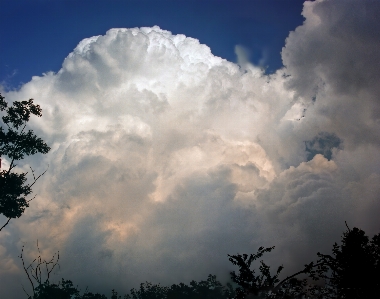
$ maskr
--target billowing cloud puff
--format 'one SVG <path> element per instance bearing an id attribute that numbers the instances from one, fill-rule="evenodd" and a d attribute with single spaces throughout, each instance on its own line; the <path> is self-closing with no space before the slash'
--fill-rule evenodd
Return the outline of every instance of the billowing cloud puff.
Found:
<path id="1" fill-rule="evenodd" d="M 379 119 L 380 115 L 379 87 L 380 73 L 379 50 L 380 44 L 380 24 L 377 17 L 380 8 L 380 4 L 376 1 L 337 1 L 327 0 L 325 1 L 305 2 L 303 14 L 306 19 L 303 25 L 290 34 L 282 53 L 284 64 L 291 77 L 287 85 L 293 89 L 308 109 L 305 114 L 310 118 L 315 118 L 315 124 L 321 131 L 333 127 L 337 135 L 345 138 L 345 146 L 354 147 L 359 146 L 363 143 L 371 143 L 379 147 L 380 135 Z"/>
<path id="2" fill-rule="evenodd" d="M 33 78 L 19 90 L 5 94 L 9 101 L 33 98 L 43 107 L 43 117 L 32 121 L 31 126 L 53 149 L 46 157 L 36 157 L 27 161 L 38 172 L 50 167 L 35 189 L 38 195 L 23 217 L 12 222 L 1 236 L 0 256 L 4 262 L 0 267 L 0 277 L 12 275 L 26 284 L 17 256 L 23 243 L 27 245 L 29 259 L 36 255 L 33 244 L 37 238 L 46 257 L 60 249 L 62 261 L 60 275 L 94 291 L 106 292 L 113 288 L 123 292 L 143 281 L 170 283 L 203 278 L 211 272 L 227 280 L 230 267 L 226 254 L 253 252 L 260 246 L 277 246 L 277 256 L 271 259 L 295 270 L 315 257 L 316 251 L 327 251 L 344 229 L 345 219 L 352 226 L 360 226 L 371 234 L 378 232 L 379 221 L 375 211 L 380 209 L 380 168 L 378 99 L 379 55 L 375 49 L 379 40 L 377 26 L 375 10 L 380 11 L 375 1 L 326 1 L 305 2 L 304 11 L 305 23 L 289 35 L 283 50 L 284 68 L 271 75 L 252 65 L 240 54 L 240 66 L 213 55 L 208 47 L 191 38 L 157 28 L 110 29 L 105 35 L 83 40 L 65 60 L 59 72 Z"/>

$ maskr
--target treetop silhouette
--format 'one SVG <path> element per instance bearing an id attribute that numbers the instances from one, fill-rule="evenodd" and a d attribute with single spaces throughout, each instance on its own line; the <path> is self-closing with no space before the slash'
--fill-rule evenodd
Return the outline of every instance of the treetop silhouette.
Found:
<path id="1" fill-rule="evenodd" d="M 113 289 L 111 299 L 229 299 L 250 299 L 254 298 L 277 299 L 329 299 L 351 299 L 374 298 L 380 293 L 380 233 L 376 235 L 370 240 L 363 230 L 356 228 L 351 229 L 347 227 L 347 231 L 343 233 L 340 246 L 336 242 L 333 246 L 332 255 L 317 253 L 318 260 L 305 265 L 303 269 L 285 278 L 280 281 L 279 276 L 284 267 L 280 265 L 274 274 L 271 273 L 270 268 L 261 258 L 267 253 L 272 251 L 274 247 L 260 247 L 255 254 L 244 254 L 228 255 L 230 261 L 238 267 L 238 271 L 230 271 L 232 283 L 223 284 L 217 280 L 215 275 L 209 275 L 206 281 L 192 281 L 188 284 L 181 283 L 168 286 L 147 282 L 141 283 L 139 288 L 130 290 L 129 294 L 121 296 Z M 63 280 L 57 284 L 50 282 L 50 274 L 58 263 L 59 254 L 48 260 L 43 260 L 40 254 L 29 266 L 25 266 L 24 260 L 21 253 L 23 265 L 33 289 L 33 296 L 29 296 L 30 299 L 60 298 L 71 299 L 106 299 L 106 295 L 90 293 L 86 290 L 83 294 L 68 280 Z M 41 271 L 46 266 L 46 281 L 42 280 Z M 260 266 L 256 270 L 253 263 L 260 260 Z"/>
<path id="2" fill-rule="evenodd" d="M 19 218 L 27 207 L 32 199 L 27 200 L 26 197 L 32 193 L 32 187 L 36 182 L 46 171 L 36 177 L 32 167 L 31 171 L 33 178 L 30 184 L 27 183 L 27 176 L 28 172 L 14 172 L 14 168 L 17 166 L 16 162 L 23 159 L 28 156 L 38 153 L 47 154 L 50 149 L 42 139 L 36 136 L 32 130 L 27 130 L 27 124 L 33 114 L 38 117 L 42 117 L 42 110 L 39 105 L 34 104 L 32 99 L 25 101 L 15 101 L 10 107 L 0 93 L 0 111 L 4 114 L 1 119 L 2 123 L 0 129 L 0 213 L 9 219 L 0 229 L 0 231 L 7 225 L 12 218 Z M 9 163 L 9 168 L 1 171 L 1 159 L 6 156 Z"/>

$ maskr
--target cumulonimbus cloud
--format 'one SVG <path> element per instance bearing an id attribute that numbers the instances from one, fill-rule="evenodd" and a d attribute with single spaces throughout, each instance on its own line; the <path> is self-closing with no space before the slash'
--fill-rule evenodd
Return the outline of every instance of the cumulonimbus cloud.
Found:
<path id="1" fill-rule="evenodd" d="M 311 260 L 317 251 L 328 250 L 344 229 L 344 221 L 373 233 L 380 227 L 375 210 L 379 210 L 380 174 L 378 81 L 380 69 L 374 65 L 380 61 L 378 52 L 379 30 L 367 30 L 378 25 L 374 11 L 380 11 L 375 1 L 325 1 L 305 2 L 303 14 L 306 22 L 289 35 L 282 53 L 285 67 L 268 76 L 263 70 L 246 62 L 244 68 L 213 55 L 208 47 L 189 37 L 174 34 L 159 28 L 110 29 L 105 35 L 84 39 L 64 61 L 60 71 L 33 78 L 19 90 L 5 94 L 7 100 L 22 100 L 33 97 L 43 108 L 43 117 L 30 124 L 53 148 L 48 155 L 27 161 L 39 172 L 49 163 L 49 170 L 36 188 L 38 195 L 23 217 L 12 223 L 2 237 L 0 275 L 22 275 L 17 256 L 23 242 L 30 244 L 30 258 L 35 254 L 32 244 L 38 239 L 46 255 L 60 249 L 62 258 L 61 275 L 98 292 L 114 288 L 123 291 L 145 280 L 166 283 L 199 279 L 212 272 L 228 277 L 227 253 L 252 252 L 259 246 L 277 246 L 278 257 L 272 259 L 294 269 Z"/>

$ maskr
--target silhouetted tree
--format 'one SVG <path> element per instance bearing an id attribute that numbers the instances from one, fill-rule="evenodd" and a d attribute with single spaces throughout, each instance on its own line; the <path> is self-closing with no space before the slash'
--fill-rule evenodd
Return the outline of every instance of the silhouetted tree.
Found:
<path id="1" fill-rule="evenodd" d="M 347 299 L 374 298 L 380 295 L 380 233 L 374 236 L 370 242 L 364 231 L 355 227 L 352 230 L 347 227 L 347 231 L 342 236 L 341 246 L 335 243 L 332 250 L 332 255 L 317 253 L 319 259 L 317 263 L 318 266 L 310 268 L 309 275 L 316 280 L 321 280 L 325 283 L 324 287 L 318 290 L 319 294 L 323 294 L 324 298 L 343 298 Z"/>
<path id="2" fill-rule="evenodd" d="M 37 287 L 34 295 L 29 297 L 28 299 L 107 299 L 107 297 L 98 293 L 94 294 L 90 292 L 85 292 L 82 296 L 79 290 L 73 284 L 71 280 L 66 280 L 62 279 L 58 284 L 50 284 L 49 282 L 45 282 Z M 111 299 L 119 299 L 116 292 L 112 291 Z"/>
<path id="3" fill-rule="evenodd" d="M 207 279 L 208 280 L 197 282 L 192 280 L 189 285 L 184 285 L 183 283 L 177 284 L 179 285 L 173 284 L 168 290 L 166 299 L 174 299 L 178 298 L 191 299 L 197 299 L 195 298 L 204 299 L 225 299 L 233 297 L 235 294 L 233 288 L 229 283 L 225 286 L 219 281 L 217 280 L 215 275 L 210 274 Z"/>
<path id="4" fill-rule="evenodd" d="M 169 287 L 162 286 L 159 284 L 154 284 L 147 282 L 141 284 L 139 289 L 132 289 L 129 294 L 124 297 L 127 299 L 199 299 L 224 299 L 233 298 L 235 294 L 231 285 L 224 286 L 217 280 L 215 275 L 210 274 L 206 281 L 197 282 L 193 280 L 187 285 L 183 283 L 175 284 Z"/>
<path id="5" fill-rule="evenodd" d="M 277 299 L 324 299 L 328 298 L 343 299 L 376 298 L 380 291 L 380 234 L 375 235 L 371 240 L 366 236 L 364 231 L 357 228 L 349 229 L 347 225 L 347 231 L 343 233 L 341 245 L 333 244 L 332 255 L 317 253 L 318 260 L 305 265 L 303 269 L 287 277 L 280 281 L 279 276 L 284 266 L 278 266 L 275 274 L 271 274 L 270 267 L 261 260 L 257 273 L 253 267 L 253 263 L 261 258 L 265 253 L 273 251 L 274 247 L 265 248 L 260 246 L 256 254 L 246 254 L 228 255 L 231 262 L 239 268 L 237 274 L 234 270 L 230 273 L 232 281 L 236 284 L 236 288 L 229 284 L 223 286 L 214 275 L 209 275 L 207 280 L 198 282 L 192 281 L 187 285 L 183 283 L 175 284 L 169 287 L 147 282 L 141 284 L 138 289 L 132 289 L 129 294 L 124 295 L 123 299 L 233 299 L 254 298 Z M 50 273 L 58 265 L 59 253 L 48 261 L 42 259 L 40 254 L 27 268 L 24 262 L 22 249 L 21 257 L 24 268 L 32 285 L 34 294 L 29 299 L 61 298 L 68 299 L 107 299 L 105 295 L 91 293 L 86 291 L 83 295 L 75 288 L 70 280 L 63 280 L 57 284 L 50 284 Z M 111 299 L 121 299 L 117 292 L 113 290 Z M 42 280 L 41 269 L 46 269 L 46 280 Z M 309 277 L 309 280 L 297 278 L 302 274 Z M 313 283 L 310 278 L 320 283 Z M 37 281 L 37 288 L 32 282 Z"/>
<path id="6" fill-rule="evenodd" d="M 257 253 L 249 255 L 245 254 L 229 256 L 230 261 L 239 267 L 239 273 L 231 272 L 231 279 L 239 286 L 236 290 L 236 299 L 249 298 L 283 298 L 314 298 L 323 299 L 328 298 L 343 299 L 376 298 L 380 292 L 380 234 L 375 235 L 370 241 L 363 230 L 356 228 L 351 229 L 347 227 L 347 231 L 343 233 L 341 245 L 334 243 L 332 251 L 332 255 L 317 253 L 318 258 L 317 262 L 312 262 L 304 266 L 302 270 L 279 281 L 278 277 L 283 267 L 279 267 L 275 275 L 271 276 L 270 269 L 262 260 L 259 268 L 260 274 L 255 273 L 251 266 L 254 261 L 262 257 L 265 252 L 270 252 L 274 247 L 266 248 L 260 247 Z M 307 275 L 315 281 L 319 281 L 319 285 L 305 279 L 300 280 L 296 277 L 302 274 Z"/>
<path id="7" fill-rule="evenodd" d="M 159 284 L 153 284 L 148 282 L 142 283 L 138 289 L 132 289 L 128 295 L 121 296 L 114 290 L 112 290 L 111 299 L 192 299 L 224 299 L 233 298 L 235 294 L 231 285 L 224 286 L 217 280 L 215 275 L 209 275 L 206 281 L 191 281 L 189 285 L 182 283 L 178 284 L 174 284 L 170 287 L 162 286 Z M 98 293 L 94 294 L 87 291 L 82 295 L 76 286 L 75 288 L 72 281 L 63 279 L 58 284 L 52 283 L 47 279 L 34 288 L 32 296 L 28 295 L 28 299 L 107 299 L 107 297 Z M 41 269 L 32 266 L 32 272 L 36 272 L 38 276 Z M 41 265 L 45 265 L 46 261 L 37 263 Z M 35 260 L 41 261 L 40 257 Z"/>
<path id="8" fill-rule="evenodd" d="M 29 299 L 67 299 L 80 298 L 79 291 L 75 288 L 70 280 L 66 280 L 62 279 L 61 283 L 55 284 L 51 284 L 47 281 L 37 286 L 34 291 L 34 295 L 29 297 Z"/>
<path id="9" fill-rule="evenodd" d="M 11 219 L 20 217 L 29 203 L 31 199 L 27 200 L 26 197 L 32 193 L 32 187 L 36 182 L 45 172 L 36 177 L 32 168 L 31 170 L 33 178 L 31 183 L 27 185 L 27 173 L 23 172 L 13 172 L 17 161 L 21 160 L 26 156 L 33 155 L 37 153 L 46 154 L 50 149 L 42 139 L 36 136 L 32 130 L 25 130 L 31 115 L 41 117 L 42 115 L 40 106 L 33 103 L 33 99 L 26 101 L 15 101 L 10 108 L 0 93 L 0 111 L 6 113 L 2 117 L 2 123 L 0 129 L 0 213 L 9 219 L 0 229 L 0 231 L 8 224 Z M 5 170 L 1 170 L 1 158 L 5 156 L 9 158 L 9 167 Z"/>
<path id="10" fill-rule="evenodd" d="M 59 267 L 59 252 L 53 255 L 53 256 L 50 260 L 46 260 L 42 258 L 41 252 L 39 246 L 37 239 L 37 249 L 39 254 L 27 267 L 24 255 L 24 245 L 22 248 L 20 256 L 22 263 L 23 268 L 31 285 L 33 293 L 33 296 L 31 296 L 24 290 L 24 291 L 28 296 L 30 298 L 40 298 L 37 296 L 41 296 L 49 290 L 52 289 L 52 292 L 56 292 L 55 290 L 57 285 L 50 285 L 50 276 L 54 269 Z"/>
<path id="11" fill-rule="evenodd" d="M 275 274 L 272 276 L 270 272 L 270 266 L 266 265 L 261 259 L 259 268 L 260 274 L 257 275 L 252 267 L 252 263 L 263 256 L 267 252 L 271 252 L 275 247 L 267 247 L 269 248 L 260 247 L 256 254 L 246 254 L 228 255 L 231 262 L 235 265 L 239 267 L 239 271 L 237 275 L 235 271 L 230 272 L 232 280 L 235 283 L 239 286 L 236 290 L 236 299 L 240 299 L 247 298 L 247 296 L 253 296 L 259 298 L 265 298 L 279 281 L 278 277 L 284 266 L 279 266 Z"/>

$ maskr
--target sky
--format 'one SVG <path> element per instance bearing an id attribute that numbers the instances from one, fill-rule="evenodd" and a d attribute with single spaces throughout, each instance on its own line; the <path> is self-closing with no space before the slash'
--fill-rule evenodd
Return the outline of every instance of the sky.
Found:
<path id="1" fill-rule="evenodd" d="M 38 239 L 42 255 L 48 259 L 59 250 L 61 267 L 53 277 L 70 279 L 83 289 L 110 294 L 111 288 L 123 293 L 145 281 L 166 284 L 205 279 L 210 272 L 225 282 L 233 268 L 226 254 L 253 253 L 261 246 L 277 246 L 265 259 L 274 268 L 285 265 L 284 274 L 291 274 L 316 258 L 316 252 L 328 253 L 348 226 L 362 228 L 370 236 L 380 232 L 380 104 L 379 100 L 380 88 L 380 1 L 327 0 L 305 1 L 121 1 L 20 1 L 1 1 L 0 38 L 0 91 L 9 103 L 33 98 L 43 108 L 43 117 L 30 120 L 30 127 L 53 148 L 47 155 L 36 155 L 19 163 L 19 170 L 35 169 L 36 173 L 47 172 L 33 188 L 37 195 L 23 216 L 12 221 L 0 234 L 0 297 L 25 298 L 21 285 L 30 290 L 19 256 L 24 244 L 26 260 L 33 260 L 38 254 L 35 244 Z"/>
<path id="2" fill-rule="evenodd" d="M 235 45 L 241 45 L 248 50 L 252 62 L 267 68 L 267 72 L 273 72 L 282 66 L 280 51 L 288 33 L 304 21 L 300 13 L 303 1 L 299 0 L 288 1 L 276 0 L 265 1 L 261 0 L 248 1 L 244 0 L 192 0 L 188 1 L 178 0 L 150 1 L 90 0 L 60 0 L 56 1 L 46 0 L 1 0 L 2 16 L 0 20 L 0 40 L 1 44 L 0 81 L 7 89 L 17 88 L 31 80 L 31 76 L 39 76 L 49 71 L 59 72 L 63 59 L 71 52 L 82 39 L 93 36 L 104 35 L 110 28 L 126 28 L 158 26 L 175 34 L 183 34 L 197 39 L 211 48 L 213 54 L 233 62 L 236 62 Z"/>

